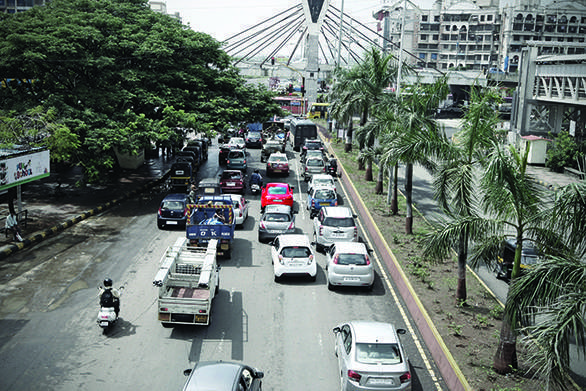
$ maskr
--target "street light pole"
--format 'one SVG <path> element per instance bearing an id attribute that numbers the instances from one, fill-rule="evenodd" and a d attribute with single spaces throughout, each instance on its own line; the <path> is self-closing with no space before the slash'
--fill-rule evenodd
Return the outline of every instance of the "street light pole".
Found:
<path id="1" fill-rule="evenodd" d="M 402 68 L 403 48 L 403 41 L 405 20 L 405 16 L 407 4 L 407 0 L 405 0 L 403 9 L 401 25 L 400 39 L 399 52 L 399 59 L 397 79 L 397 83 L 396 94 L 398 98 L 400 95 L 400 88 Z"/>
<path id="2" fill-rule="evenodd" d="M 340 17 L 339 37 L 338 45 L 337 60 L 337 66 L 341 68 L 340 62 L 341 50 L 342 34 L 343 24 L 344 0 L 342 0 L 341 4 Z"/>

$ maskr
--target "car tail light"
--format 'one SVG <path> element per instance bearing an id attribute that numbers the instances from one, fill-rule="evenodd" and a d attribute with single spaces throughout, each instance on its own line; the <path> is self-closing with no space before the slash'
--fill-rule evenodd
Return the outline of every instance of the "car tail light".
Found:
<path id="1" fill-rule="evenodd" d="M 357 231 L 357 227 L 354 227 L 354 235 L 353 233 L 354 238 L 357 238 L 358 234 Z"/>
<path id="2" fill-rule="evenodd" d="M 266 226 L 264 222 L 260 222 L 259 226 L 261 227 L 259 228 L 266 229 Z"/>
<path id="3" fill-rule="evenodd" d="M 403 383 L 404 383 L 410 380 L 411 379 L 411 375 L 410 372 L 407 372 L 400 376 L 400 382 Z"/>
<path id="4" fill-rule="evenodd" d="M 323 236 L 323 226 L 320 226 L 319 229 L 319 235 L 322 236 Z"/>
<path id="5" fill-rule="evenodd" d="M 159 208 L 158 211 L 158 215 L 161 216 L 161 208 Z"/>
<path id="6" fill-rule="evenodd" d="M 351 370 L 348 370 L 347 374 L 349 379 L 353 380 L 357 382 L 359 382 L 361 378 L 361 375 Z"/>
<path id="7" fill-rule="evenodd" d="M 310 265 L 313 261 L 314 257 L 313 254 L 311 254 L 308 259 L 308 263 L 306 264 Z"/>
<path id="8" fill-rule="evenodd" d="M 337 206 L 338 205 L 338 201 L 336 199 L 334 202 L 334 206 Z"/>
<path id="9" fill-rule="evenodd" d="M 322 170 L 322 172 L 324 172 L 325 174 L 326 170 L 325 165 Z"/>
<path id="10" fill-rule="evenodd" d="M 306 173 L 308 171 L 308 167 L 306 165 L 305 169 Z"/>
<path id="11" fill-rule="evenodd" d="M 246 159 L 244 159 L 244 164 L 246 164 Z"/>
<path id="12" fill-rule="evenodd" d="M 230 161 L 228 158 L 226 161 L 229 165 Z"/>
<path id="13" fill-rule="evenodd" d="M 160 308 L 160 311 L 164 312 L 168 312 L 169 311 L 168 308 L 164 307 Z"/>
<path id="14" fill-rule="evenodd" d="M 294 222 L 291 222 L 289 226 L 288 227 L 289 230 L 294 229 Z"/>
<path id="15" fill-rule="evenodd" d="M 242 217 L 243 215 L 242 210 L 239 210 L 239 217 Z"/>
<path id="16" fill-rule="evenodd" d="M 199 313 L 206 313 L 206 310 L 205 309 L 201 309 L 200 308 Z"/>
<path id="17" fill-rule="evenodd" d="M 280 264 L 284 265 L 282 264 L 284 264 L 283 257 L 282 255 L 279 255 L 279 260 Z"/>
<path id="18" fill-rule="evenodd" d="M 315 207 L 315 199 L 312 199 L 311 202 L 311 206 L 314 207 Z"/>
<path id="19" fill-rule="evenodd" d="M 333 257 L 333 262 L 334 264 L 338 264 L 339 260 L 339 255 L 335 255 L 334 259 Z"/>
<path id="20" fill-rule="evenodd" d="M 365 255 L 366 265 L 370 265 L 370 260 L 368 255 Z"/>

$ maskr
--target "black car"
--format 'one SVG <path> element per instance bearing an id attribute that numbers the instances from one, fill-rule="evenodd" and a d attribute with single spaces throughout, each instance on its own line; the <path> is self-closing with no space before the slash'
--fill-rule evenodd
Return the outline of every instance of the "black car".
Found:
<path id="1" fill-rule="evenodd" d="M 233 362 L 213 361 L 195 363 L 194 369 L 186 369 L 183 374 L 189 377 L 182 391 L 206 391 L 210 390 L 219 391 L 261 391 L 263 372 L 243 364 Z"/>
<path id="2" fill-rule="evenodd" d="M 168 226 L 185 227 L 187 218 L 187 212 L 188 194 L 168 194 L 162 201 L 158 210 L 157 217 L 157 225 L 160 230 Z"/>
<path id="3" fill-rule="evenodd" d="M 260 131 L 250 131 L 246 134 L 245 139 L 246 147 L 255 147 L 262 148 L 263 142 L 263 140 L 262 135 Z"/>
<path id="4" fill-rule="evenodd" d="M 228 155 L 231 149 L 231 146 L 227 144 L 222 144 L 219 149 L 218 162 L 221 165 L 226 164 Z"/>

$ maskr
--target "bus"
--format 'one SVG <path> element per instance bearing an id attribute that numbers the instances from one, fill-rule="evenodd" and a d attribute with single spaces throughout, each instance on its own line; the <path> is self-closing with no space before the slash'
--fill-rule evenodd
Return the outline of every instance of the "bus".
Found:
<path id="1" fill-rule="evenodd" d="M 305 139 L 318 139 L 317 130 L 317 126 L 313 122 L 306 119 L 293 119 L 290 123 L 290 129 L 289 127 L 290 134 L 289 138 L 292 146 L 295 151 L 299 151 L 302 144 L 304 143 Z"/>
<path id="2" fill-rule="evenodd" d="M 311 106 L 307 116 L 308 119 L 323 119 L 327 120 L 330 103 L 313 103 Z"/>
<path id="3" fill-rule="evenodd" d="M 287 111 L 291 113 L 292 115 L 297 116 L 304 116 L 307 112 L 307 99 L 302 97 L 296 96 L 278 96 L 273 98 L 281 107 L 282 109 Z"/>

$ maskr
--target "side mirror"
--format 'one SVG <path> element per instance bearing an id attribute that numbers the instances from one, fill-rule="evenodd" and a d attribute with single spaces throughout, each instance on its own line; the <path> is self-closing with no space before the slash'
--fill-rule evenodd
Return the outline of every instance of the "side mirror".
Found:
<path id="1" fill-rule="evenodd" d="M 189 376 L 192 372 L 192 369 L 185 369 L 183 372 L 183 373 L 185 376 Z"/>
<path id="2" fill-rule="evenodd" d="M 396 330 L 398 334 L 402 334 L 400 335 L 406 334 L 406 330 L 401 328 Z"/>
<path id="3" fill-rule="evenodd" d="M 353 219 L 354 218 L 355 218 L 359 217 L 355 214 L 352 214 Z"/>
<path id="4" fill-rule="evenodd" d="M 334 327 L 332 331 L 335 333 L 339 333 L 340 332 L 340 328 L 338 327 Z"/>

